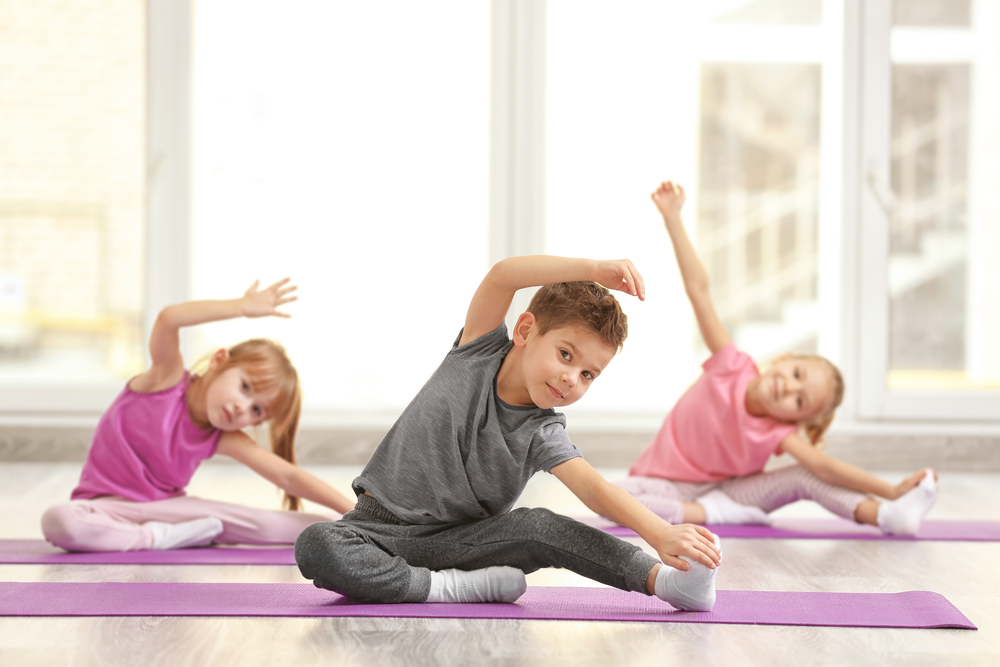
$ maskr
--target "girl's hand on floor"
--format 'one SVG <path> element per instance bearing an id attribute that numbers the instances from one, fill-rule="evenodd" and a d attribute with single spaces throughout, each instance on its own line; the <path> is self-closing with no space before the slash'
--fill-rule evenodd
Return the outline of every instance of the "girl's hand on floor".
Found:
<path id="1" fill-rule="evenodd" d="M 242 298 L 242 310 L 245 317 L 252 318 L 270 316 L 275 316 L 289 318 L 289 314 L 277 311 L 278 307 L 297 300 L 297 296 L 287 296 L 298 288 L 293 285 L 287 285 L 291 278 L 286 278 L 262 290 L 258 290 L 259 280 L 254 282 Z"/>
<path id="2" fill-rule="evenodd" d="M 936 471 L 929 469 L 922 469 L 900 482 L 895 488 L 895 496 L 889 500 L 896 500 L 915 488 L 925 476 L 928 471 L 930 471 L 935 481 L 939 480 Z"/>
<path id="3" fill-rule="evenodd" d="M 663 542 L 655 547 L 663 563 L 682 571 L 687 571 L 690 565 L 679 556 L 685 556 L 710 568 L 715 568 L 721 560 L 721 556 L 714 542 L 714 535 L 706 527 L 690 524 L 669 525 Z"/>

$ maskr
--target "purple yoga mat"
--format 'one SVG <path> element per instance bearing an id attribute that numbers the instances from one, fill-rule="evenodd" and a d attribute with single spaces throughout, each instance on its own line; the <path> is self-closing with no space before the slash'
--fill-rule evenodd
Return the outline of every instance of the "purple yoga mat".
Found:
<path id="1" fill-rule="evenodd" d="M 719 591 L 714 610 L 704 613 L 678 611 L 654 597 L 607 588 L 531 587 L 516 604 L 369 604 L 352 602 L 343 597 L 307 584 L 197 583 L 32 583 L 0 583 L 0 616 L 218 616 L 251 617 L 330 617 L 335 616 L 630 621 L 822 626 L 912 628 L 977 628 L 941 594 L 923 591 L 896 593 L 862 593 Z"/>
<path id="2" fill-rule="evenodd" d="M 210 564 L 231 565 L 296 565 L 291 547 L 277 548 L 252 548 L 248 547 L 230 548 L 219 547 L 183 549 L 162 551 L 100 552 L 66 552 L 42 540 L 0 539 L 0 564 L 179 564 L 202 565 Z"/>
<path id="3" fill-rule="evenodd" d="M 932 520 L 924 521 L 915 536 L 898 536 L 886 535 L 873 526 L 862 525 L 840 518 L 826 519 L 775 519 L 773 525 L 712 525 L 706 526 L 719 537 L 738 538 L 829 539 L 902 540 L 908 541 L 921 540 L 944 541 L 1000 541 L 1000 521 L 956 521 Z M 577 517 L 578 520 L 620 537 L 632 537 L 637 536 L 632 530 L 598 517 Z"/>

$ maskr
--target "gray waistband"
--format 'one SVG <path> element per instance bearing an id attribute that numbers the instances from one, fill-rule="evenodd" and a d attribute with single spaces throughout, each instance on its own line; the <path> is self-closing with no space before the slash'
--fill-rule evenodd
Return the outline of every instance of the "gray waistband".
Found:
<path id="1" fill-rule="evenodd" d="M 363 493 L 358 496 L 355 508 L 356 511 L 366 514 L 379 522 L 400 525 L 410 525 L 393 514 L 376 499 Z"/>

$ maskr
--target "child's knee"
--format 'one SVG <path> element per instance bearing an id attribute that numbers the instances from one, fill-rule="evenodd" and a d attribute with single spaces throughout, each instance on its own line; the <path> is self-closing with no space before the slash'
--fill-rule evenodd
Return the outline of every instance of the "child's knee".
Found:
<path id="1" fill-rule="evenodd" d="M 576 520 L 556 513 L 546 508 L 524 508 L 513 511 L 520 514 L 518 527 L 518 534 L 523 540 L 547 542 L 551 536 L 565 530 L 567 526 L 582 525 Z"/>
<path id="2" fill-rule="evenodd" d="M 334 522 L 317 522 L 304 528 L 295 541 L 294 550 L 295 559 L 302 575 L 309 579 L 316 579 L 321 576 L 328 579 L 330 575 L 344 570 L 341 560 L 346 549 L 339 547 L 350 537 L 345 535 Z"/>
<path id="3" fill-rule="evenodd" d="M 78 546 L 78 536 L 80 523 L 77 518 L 78 510 L 74 503 L 70 501 L 53 506 L 46 510 L 41 519 L 41 525 L 43 536 L 47 541 L 55 546 L 69 550 L 75 550 Z"/>

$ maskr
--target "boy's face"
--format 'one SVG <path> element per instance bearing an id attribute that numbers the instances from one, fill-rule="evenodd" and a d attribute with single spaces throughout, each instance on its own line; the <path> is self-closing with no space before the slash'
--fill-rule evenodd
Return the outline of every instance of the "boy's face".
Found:
<path id="1" fill-rule="evenodd" d="M 596 333 L 579 326 L 571 326 L 551 330 L 541 336 L 537 332 L 537 322 L 524 340 L 524 351 L 522 361 L 522 373 L 528 394 L 533 404 L 540 408 L 549 408 L 567 406 L 579 400 L 614 357 L 616 350 L 603 341 Z"/>

